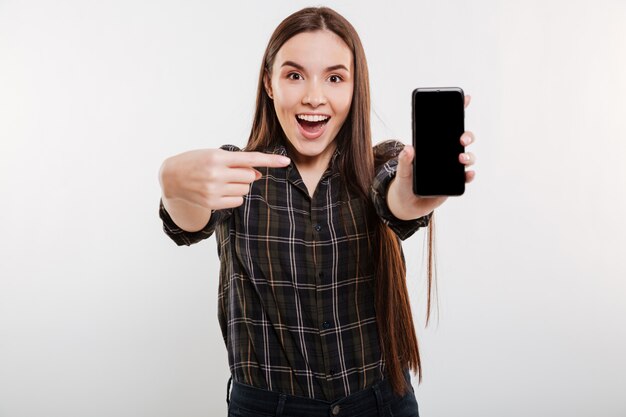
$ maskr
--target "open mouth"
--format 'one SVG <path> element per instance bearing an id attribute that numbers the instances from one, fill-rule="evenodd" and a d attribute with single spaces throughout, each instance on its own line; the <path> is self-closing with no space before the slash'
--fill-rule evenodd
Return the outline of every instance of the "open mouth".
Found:
<path id="1" fill-rule="evenodd" d="M 315 135 L 321 132 L 330 119 L 330 116 L 320 115 L 296 115 L 296 119 L 303 131 L 311 135 Z"/>

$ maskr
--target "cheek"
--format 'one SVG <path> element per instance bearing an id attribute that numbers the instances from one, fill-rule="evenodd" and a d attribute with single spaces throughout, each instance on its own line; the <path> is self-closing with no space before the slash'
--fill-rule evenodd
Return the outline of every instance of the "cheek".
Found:
<path id="1" fill-rule="evenodd" d="M 275 107 L 286 110 L 294 106 L 298 103 L 299 97 L 299 93 L 296 88 L 285 88 L 284 86 L 278 85 L 274 90 L 274 99 Z"/>
<path id="2" fill-rule="evenodd" d="M 341 91 L 337 91 L 334 95 L 333 99 L 334 107 L 335 112 L 345 115 L 349 112 L 353 96 L 353 89 L 346 89 Z"/>

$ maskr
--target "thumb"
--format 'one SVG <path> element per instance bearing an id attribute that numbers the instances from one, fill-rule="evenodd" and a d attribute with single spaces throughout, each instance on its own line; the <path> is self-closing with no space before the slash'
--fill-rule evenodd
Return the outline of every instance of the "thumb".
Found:
<path id="1" fill-rule="evenodd" d="M 407 144 L 398 156 L 398 162 L 396 176 L 401 178 L 405 178 L 412 179 L 413 170 L 414 148 Z"/>

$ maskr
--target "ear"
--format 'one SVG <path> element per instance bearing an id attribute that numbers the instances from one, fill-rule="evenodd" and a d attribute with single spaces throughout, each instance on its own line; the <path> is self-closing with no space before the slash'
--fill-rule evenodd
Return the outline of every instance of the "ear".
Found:
<path id="1" fill-rule="evenodd" d="M 269 99 L 273 99 L 273 93 L 271 85 L 271 79 L 266 69 L 264 74 L 263 81 L 264 85 L 267 95 L 271 98 Z"/>

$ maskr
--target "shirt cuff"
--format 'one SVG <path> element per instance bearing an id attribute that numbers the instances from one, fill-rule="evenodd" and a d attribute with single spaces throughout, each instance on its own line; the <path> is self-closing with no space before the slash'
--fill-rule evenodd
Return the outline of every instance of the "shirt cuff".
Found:
<path id="1" fill-rule="evenodd" d="M 416 219 L 408 220 L 401 220 L 394 216 L 388 206 L 386 197 L 388 188 L 391 182 L 395 178 L 398 162 L 397 157 L 389 160 L 378 169 L 373 182 L 371 192 L 371 196 L 376 212 L 385 224 L 392 229 L 401 240 L 405 240 L 416 232 L 419 228 L 428 226 L 432 212 Z"/>
<path id="2" fill-rule="evenodd" d="M 182 229 L 174 222 L 164 206 L 161 197 L 159 208 L 159 215 L 163 223 L 163 231 L 179 246 L 185 245 L 189 246 L 211 236 L 215 230 L 216 226 L 224 216 L 223 210 L 213 210 L 208 222 L 203 229 L 195 232 L 186 231 Z"/>

